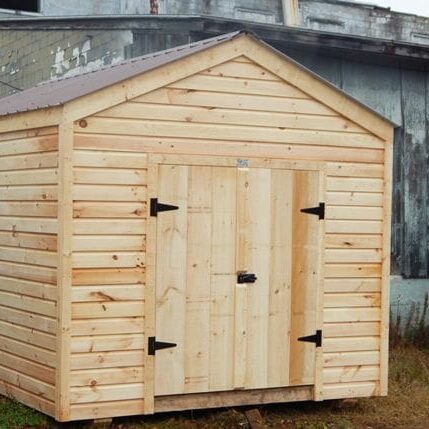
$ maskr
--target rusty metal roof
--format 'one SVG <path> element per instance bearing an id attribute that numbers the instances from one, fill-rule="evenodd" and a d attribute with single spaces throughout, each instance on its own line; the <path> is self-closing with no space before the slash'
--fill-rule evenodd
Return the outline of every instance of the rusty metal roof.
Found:
<path id="1" fill-rule="evenodd" d="M 42 83 L 36 86 L 0 99 L 0 116 L 58 106 L 101 89 L 128 79 L 171 62 L 233 39 L 244 32 L 237 31 L 216 37 L 138 57 L 115 64 L 106 66 L 93 71 Z"/>

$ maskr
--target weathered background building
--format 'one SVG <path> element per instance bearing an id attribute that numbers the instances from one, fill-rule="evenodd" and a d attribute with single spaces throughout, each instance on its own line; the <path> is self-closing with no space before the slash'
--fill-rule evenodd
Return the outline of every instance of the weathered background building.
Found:
<path id="1" fill-rule="evenodd" d="M 393 272 L 407 278 L 429 279 L 429 192 L 428 183 L 429 125 L 429 18 L 399 13 L 375 5 L 339 0 L 149 0 L 24 0 L 12 2 L 0 1 L 0 97 L 47 80 L 64 77 L 151 52 L 239 29 L 248 29 L 398 124 L 395 139 L 393 234 L 392 250 Z M 422 280 L 412 292 L 417 300 L 429 286 L 429 281 Z"/>

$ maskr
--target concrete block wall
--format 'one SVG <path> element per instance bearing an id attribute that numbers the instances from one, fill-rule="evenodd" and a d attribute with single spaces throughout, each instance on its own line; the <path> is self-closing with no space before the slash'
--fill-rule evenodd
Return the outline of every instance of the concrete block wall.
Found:
<path id="1" fill-rule="evenodd" d="M 160 14 L 179 15 L 208 15 L 249 20 L 252 21 L 279 24 L 283 23 L 282 4 L 281 0 L 190 0 L 186 1 L 180 0 L 158 0 Z M 42 0 L 41 9 L 42 16 L 64 16 L 125 14 L 129 15 L 150 14 L 150 0 L 69 0 L 66 2 L 58 0 Z"/>
<path id="2" fill-rule="evenodd" d="M 54 30 L 40 31 L 14 31 L 0 31 L 0 80 L 20 89 L 25 89 L 44 81 L 88 71 L 95 70 L 101 66 L 118 62 L 126 58 L 133 43 L 133 34 L 131 30 L 101 31 Z M 14 89 L 0 82 L 0 96 L 6 96 L 16 91 Z"/>
<path id="3" fill-rule="evenodd" d="M 120 8 L 121 0 L 66 0 L 68 1 L 60 0 L 41 0 L 41 13 L 45 16 L 69 16 L 92 15 L 119 14 L 120 12 Z M 142 1 L 141 3 L 146 3 L 146 1 Z"/>
<path id="4" fill-rule="evenodd" d="M 423 279 L 404 279 L 399 276 L 392 276 L 391 281 L 390 307 L 391 311 L 391 325 L 396 329 L 403 333 L 407 326 L 413 327 L 421 324 L 423 319 L 425 325 L 429 325 L 429 312 L 427 307 L 425 311 L 425 303 L 427 306 L 427 297 L 429 294 L 429 280 Z"/>
<path id="5" fill-rule="evenodd" d="M 339 33 L 359 35 L 369 37 L 394 40 L 429 45 L 429 18 L 394 12 L 389 9 L 372 5 L 339 0 L 299 0 L 300 26 L 311 29 Z"/>
<path id="6" fill-rule="evenodd" d="M 429 18 L 394 12 L 389 9 L 365 3 L 343 0 L 298 0 L 300 27 L 317 30 L 410 42 L 429 45 Z M 158 0 L 159 6 L 159 15 L 202 15 L 238 19 L 248 21 L 280 25 L 284 24 L 282 0 Z M 150 11 L 150 0 L 69 0 L 65 2 L 60 0 L 40 0 L 40 15 L 61 17 L 65 16 L 126 15 L 148 15 Z M 35 14 L 23 13 L 21 17 L 31 17 Z M 7 15 L 1 8 L 0 18 Z M 16 12 L 11 10 L 11 15 Z"/>
<path id="7" fill-rule="evenodd" d="M 94 71 L 103 66 L 117 63 L 123 60 L 146 54 L 189 43 L 195 40 L 191 37 L 189 29 L 178 26 L 176 30 L 159 32 L 132 29 L 131 26 L 121 26 L 114 28 L 106 26 L 106 30 L 91 30 L 91 24 L 85 29 L 67 29 L 67 25 L 61 30 L 52 29 L 40 30 L 0 30 L 0 98 L 31 87 L 48 80 L 71 76 L 84 72 Z"/>

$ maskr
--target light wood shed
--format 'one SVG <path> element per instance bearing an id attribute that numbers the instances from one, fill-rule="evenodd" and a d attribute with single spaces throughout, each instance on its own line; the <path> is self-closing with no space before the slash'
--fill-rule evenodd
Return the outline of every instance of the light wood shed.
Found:
<path id="1" fill-rule="evenodd" d="M 387 394 L 391 181 L 393 124 L 253 36 L 238 32 L 124 62 L 98 71 L 50 82 L 1 100 L 0 113 L 0 392 L 63 421 L 235 405 L 377 396 Z"/>

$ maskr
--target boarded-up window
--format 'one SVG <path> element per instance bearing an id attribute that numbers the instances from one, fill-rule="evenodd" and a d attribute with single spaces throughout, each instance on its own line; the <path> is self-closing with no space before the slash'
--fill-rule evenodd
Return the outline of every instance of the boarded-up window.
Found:
<path id="1" fill-rule="evenodd" d="M 0 0 L 0 8 L 5 9 L 24 11 L 31 12 L 39 12 L 39 1 L 37 0 L 18 0 L 12 1 L 4 0 Z"/>

